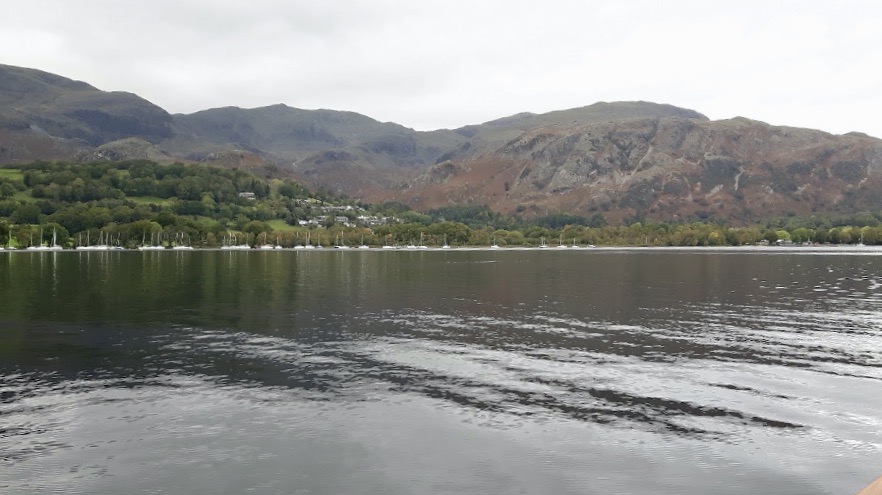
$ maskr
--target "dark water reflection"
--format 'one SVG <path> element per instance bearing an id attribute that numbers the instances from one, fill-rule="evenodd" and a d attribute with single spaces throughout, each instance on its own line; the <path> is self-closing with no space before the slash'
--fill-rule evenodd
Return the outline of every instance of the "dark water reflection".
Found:
<path id="1" fill-rule="evenodd" d="M 0 489 L 4 493 L 64 492 L 69 493 L 534 493 L 851 493 L 876 476 L 882 459 L 882 254 L 611 251 L 555 252 L 212 252 L 0 253 Z"/>

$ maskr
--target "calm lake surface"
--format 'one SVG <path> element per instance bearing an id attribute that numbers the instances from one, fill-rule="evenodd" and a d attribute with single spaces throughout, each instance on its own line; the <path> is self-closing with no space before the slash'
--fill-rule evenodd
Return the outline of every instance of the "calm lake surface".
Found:
<path id="1" fill-rule="evenodd" d="M 882 473 L 882 251 L 692 251 L 583 249 L 531 251 L 325 252 L 124 252 L 0 253 L 0 493 L 385 494 L 852 494 Z"/>

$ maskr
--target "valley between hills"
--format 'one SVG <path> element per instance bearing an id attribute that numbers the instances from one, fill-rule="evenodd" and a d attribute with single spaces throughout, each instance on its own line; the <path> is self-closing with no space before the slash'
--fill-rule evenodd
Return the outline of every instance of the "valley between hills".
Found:
<path id="1" fill-rule="evenodd" d="M 224 107 L 188 114 L 172 114 L 133 93 L 102 91 L 88 84 L 34 69 L 0 65 L 0 164 L 24 164 L 38 160 L 76 162 L 147 160 L 163 163 L 193 163 L 247 171 L 266 178 L 293 179 L 313 190 L 320 189 L 368 203 L 399 202 L 421 211 L 456 206 L 485 206 L 501 214 L 531 218 L 562 213 L 603 219 L 606 224 L 640 221 L 682 222 L 711 221 L 735 226 L 750 225 L 772 218 L 842 215 L 882 211 L 882 140 L 860 133 L 834 135 L 816 130 L 771 125 L 744 117 L 713 121 L 696 111 L 650 102 L 602 102 L 583 107 L 541 114 L 522 113 L 467 127 L 422 132 L 348 111 L 306 110 L 280 105 L 250 109 Z"/>

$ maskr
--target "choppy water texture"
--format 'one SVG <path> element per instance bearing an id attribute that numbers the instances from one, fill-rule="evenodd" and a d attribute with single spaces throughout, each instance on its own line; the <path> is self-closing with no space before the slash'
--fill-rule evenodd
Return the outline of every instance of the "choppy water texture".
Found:
<path id="1" fill-rule="evenodd" d="M 28 493 L 533 494 L 850 494 L 882 472 L 882 252 L 572 251 L 540 252 L 211 252 L 5 253 L 0 256 L 0 493 Z"/>

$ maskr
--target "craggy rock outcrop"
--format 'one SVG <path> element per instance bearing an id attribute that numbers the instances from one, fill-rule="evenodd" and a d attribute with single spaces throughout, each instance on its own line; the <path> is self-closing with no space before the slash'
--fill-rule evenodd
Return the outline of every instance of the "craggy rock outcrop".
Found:
<path id="1" fill-rule="evenodd" d="M 497 210 L 541 213 L 566 212 L 587 215 L 602 214 L 612 222 L 626 218 L 670 220 L 714 219 L 739 223 L 747 223 L 772 216 L 881 209 L 882 201 L 882 140 L 855 133 L 839 137 L 819 131 L 775 126 L 742 118 L 714 122 L 701 119 L 667 118 L 645 118 L 563 126 L 548 126 L 526 131 L 498 149 L 437 165 L 399 191 L 404 200 L 426 209 L 447 204 L 475 203 L 488 204 Z"/>
<path id="2" fill-rule="evenodd" d="M 814 130 L 772 126 L 742 118 L 714 122 L 692 110 L 648 102 L 602 102 L 584 107 L 541 114 L 523 113 L 460 129 L 419 132 L 394 123 L 382 123 L 357 113 L 327 110 L 303 110 L 280 105 L 251 109 L 228 107 L 175 116 L 133 94 L 101 91 L 85 83 L 37 70 L 0 65 L 0 163 L 19 163 L 41 159 L 81 161 L 139 159 L 198 162 L 235 168 L 259 169 L 265 176 L 292 177 L 313 188 L 323 188 L 371 202 L 398 200 L 423 209 L 452 204 L 486 204 L 499 211 L 536 215 L 562 212 L 605 217 L 610 223 L 625 219 L 688 220 L 712 219 L 742 225 L 775 216 L 882 210 L 882 141 L 859 133 L 837 136 Z"/>

